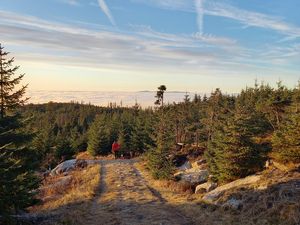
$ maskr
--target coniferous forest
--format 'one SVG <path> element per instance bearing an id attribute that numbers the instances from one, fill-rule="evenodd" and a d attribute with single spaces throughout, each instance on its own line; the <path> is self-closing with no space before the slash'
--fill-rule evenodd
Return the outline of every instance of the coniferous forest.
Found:
<path id="1" fill-rule="evenodd" d="M 153 98 L 154 107 L 142 108 L 137 104 L 132 107 L 123 107 L 112 104 L 106 108 L 89 104 L 67 103 L 27 104 L 27 100 L 24 96 L 27 86 L 21 86 L 23 75 L 18 75 L 19 67 L 15 67 L 13 58 L 1 47 L 0 52 L 1 61 L 0 120 L 0 206 L 1 217 L 17 213 L 36 203 L 35 192 L 40 182 L 34 172 L 42 171 L 52 168 L 60 162 L 74 158 L 79 152 L 88 151 L 93 156 L 105 156 L 111 153 L 111 145 L 115 139 L 120 142 L 122 152 L 131 156 L 142 156 L 155 179 L 171 179 L 175 166 L 171 157 L 183 153 L 188 154 L 203 155 L 207 161 L 212 178 L 216 182 L 222 184 L 250 175 L 262 170 L 267 160 L 272 159 L 285 164 L 300 163 L 300 85 L 295 84 L 293 88 L 286 87 L 280 80 L 275 88 L 265 83 L 255 82 L 253 86 L 246 87 L 238 94 L 227 94 L 218 89 L 207 95 L 184 96 L 182 102 L 170 104 L 164 96 L 167 91 L 167 85 L 158 86 L 157 93 Z M 178 143 L 182 143 L 183 148 L 178 149 Z"/>

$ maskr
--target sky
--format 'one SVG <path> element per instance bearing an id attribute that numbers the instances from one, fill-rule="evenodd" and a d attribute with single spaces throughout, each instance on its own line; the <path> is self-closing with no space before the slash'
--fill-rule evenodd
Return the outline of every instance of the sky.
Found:
<path id="1" fill-rule="evenodd" d="M 15 58 L 15 63 L 21 66 L 19 73 L 26 73 L 24 82 L 29 83 L 29 90 L 34 91 L 42 90 L 49 91 L 132 91 L 155 90 L 160 84 L 165 84 L 169 90 L 197 92 L 210 92 L 217 87 L 228 93 L 235 93 L 247 86 L 252 86 L 256 79 L 273 85 L 280 80 L 289 87 L 295 86 L 300 77 L 300 0 L 149 0 L 0 0 L 0 42 Z"/>

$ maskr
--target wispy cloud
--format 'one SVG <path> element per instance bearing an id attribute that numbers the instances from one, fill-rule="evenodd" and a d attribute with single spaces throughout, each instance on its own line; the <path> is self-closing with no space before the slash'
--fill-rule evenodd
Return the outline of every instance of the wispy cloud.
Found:
<path id="1" fill-rule="evenodd" d="M 213 3 L 205 10 L 205 14 L 213 16 L 223 17 L 232 19 L 238 21 L 247 27 L 257 27 L 271 30 L 282 33 L 284 35 L 296 38 L 300 37 L 300 28 L 292 24 L 287 23 L 281 18 L 274 16 L 264 14 L 246 10 L 241 9 L 227 4 L 219 3 Z"/>
<path id="2" fill-rule="evenodd" d="M 203 8 L 203 0 L 138 0 L 130 0 L 137 3 L 141 3 L 161 8 L 168 10 L 175 10 L 189 12 L 194 12 L 198 13 L 198 20 L 199 30 L 202 30 L 203 24 L 203 15 L 208 15 L 212 16 L 228 18 L 236 21 L 242 24 L 244 28 L 251 27 L 257 27 L 265 29 L 272 30 L 286 36 L 285 41 L 292 40 L 296 38 L 300 38 L 300 27 L 287 22 L 282 18 L 275 16 L 256 12 L 242 9 L 226 3 L 222 1 L 214 0 L 206 1 L 205 8 Z"/>
<path id="3" fill-rule="evenodd" d="M 197 14 L 197 22 L 200 35 L 204 34 L 203 33 L 204 17 L 204 4 L 205 0 L 195 0 L 195 6 Z"/>
<path id="4" fill-rule="evenodd" d="M 116 26 L 116 24 L 114 18 L 111 13 L 111 12 L 106 3 L 105 0 L 98 0 L 98 2 L 99 6 L 104 13 L 108 18 L 110 21 L 112 25 Z"/>
<path id="5" fill-rule="evenodd" d="M 275 59 L 279 58 L 283 50 L 269 53 L 268 57 L 261 54 L 265 49 L 253 51 L 242 47 L 234 40 L 206 34 L 201 35 L 197 33 L 192 35 L 163 33 L 153 30 L 150 26 L 132 26 L 132 31 L 125 32 L 109 27 L 98 29 L 90 29 L 79 26 L 43 20 L 35 17 L 0 11 L 0 27 L 1 39 L 4 43 L 17 49 L 15 56 L 27 65 L 47 64 L 56 68 L 65 67 L 78 68 L 86 70 L 100 71 L 107 74 L 112 71 L 117 74 L 129 73 L 138 76 L 142 73 L 163 74 L 176 74 L 203 75 L 212 77 L 233 74 L 244 75 L 248 73 L 259 74 L 270 67 L 269 59 Z M 294 48 L 286 58 L 297 60 L 299 56 L 292 52 L 299 50 L 299 46 Z M 280 67 L 271 67 L 278 73 L 282 71 Z"/>
<path id="6" fill-rule="evenodd" d="M 81 4 L 77 1 L 79 0 L 60 0 L 61 2 L 74 6 L 78 6 Z"/>

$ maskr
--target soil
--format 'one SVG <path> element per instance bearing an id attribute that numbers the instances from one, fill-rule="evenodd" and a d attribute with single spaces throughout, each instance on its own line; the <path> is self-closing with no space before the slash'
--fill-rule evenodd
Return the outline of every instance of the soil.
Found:
<path id="1" fill-rule="evenodd" d="M 90 225 L 103 224 L 108 225 L 112 224 L 129 225 L 155 224 L 160 225 L 190 225 L 194 223 L 181 211 L 162 197 L 162 195 L 155 189 L 148 184 L 147 181 L 139 170 L 135 165 L 136 160 L 103 160 L 101 163 L 101 180 L 97 191 L 87 215 L 85 219 L 85 224 Z"/>

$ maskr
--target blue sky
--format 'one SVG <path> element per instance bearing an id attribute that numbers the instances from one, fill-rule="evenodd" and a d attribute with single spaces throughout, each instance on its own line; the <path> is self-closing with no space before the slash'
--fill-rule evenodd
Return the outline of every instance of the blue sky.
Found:
<path id="1" fill-rule="evenodd" d="M 20 72 L 26 72 L 25 81 L 29 83 L 30 90 L 121 91 L 155 90 L 159 84 L 165 84 L 169 90 L 179 90 L 195 92 L 209 92 L 215 88 L 219 87 L 226 92 L 237 92 L 246 86 L 252 85 L 255 79 L 274 85 L 279 79 L 292 88 L 300 78 L 300 0 L 294 0 L 141 0 L 0 0 L 0 22 L 1 42 L 16 58 L 16 63 L 21 65 Z"/>

